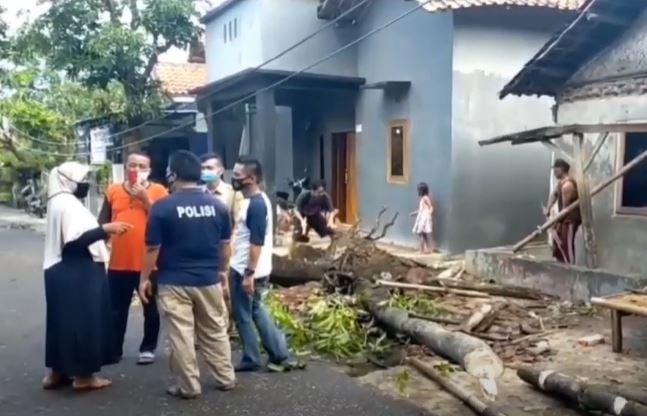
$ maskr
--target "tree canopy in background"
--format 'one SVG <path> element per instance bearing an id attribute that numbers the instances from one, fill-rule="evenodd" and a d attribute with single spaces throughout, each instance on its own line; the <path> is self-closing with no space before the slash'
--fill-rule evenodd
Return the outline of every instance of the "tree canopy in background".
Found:
<path id="1" fill-rule="evenodd" d="M 0 115 L 8 120 L 8 124 L 0 138 L 0 165 L 16 168 L 30 168 L 36 170 L 47 169 L 67 158 L 74 150 L 73 146 L 74 134 L 73 125 L 77 120 L 103 114 L 110 114 L 120 110 L 112 106 L 123 101 L 116 89 L 88 89 L 78 83 L 70 81 L 43 66 L 31 66 L 11 69 L 3 76 L 2 87 L 4 92 L 0 96 Z"/>
<path id="2" fill-rule="evenodd" d="M 17 42 L 17 47 L 23 57 L 29 59 L 44 59 L 52 70 L 61 71 L 71 80 L 77 81 L 86 88 L 107 90 L 118 88 L 122 90 L 123 102 L 121 114 L 126 125 L 135 126 L 150 117 L 157 116 L 167 101 L 152 74 L 160 56 L 173 47 L 185 49 L 202 33 L 197 21 L 198 14 L 195 0 L 43 0 L 50 8 L 22 30 Z"/>

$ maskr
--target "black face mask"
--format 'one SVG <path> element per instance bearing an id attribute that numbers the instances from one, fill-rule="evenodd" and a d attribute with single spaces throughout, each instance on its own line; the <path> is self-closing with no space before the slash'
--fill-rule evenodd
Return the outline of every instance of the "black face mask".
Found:
<path id="1" fill-rule="evenodd" d="M 77 185 L 73 195 L 79 199 L 83 199 L 86 198 L 89 192 L 90 184 L 87 182 L 78 182 Z"/>
<path id="2" fill-rule="evenodd" d="M 236 191 L 240 191 L 244 189 L 247 185 L 243 181 L 247 179 L 249 177 L 245 177 L 241 178 L 232 178 L 231 183 L 232 181 L 232 188 Z"/>

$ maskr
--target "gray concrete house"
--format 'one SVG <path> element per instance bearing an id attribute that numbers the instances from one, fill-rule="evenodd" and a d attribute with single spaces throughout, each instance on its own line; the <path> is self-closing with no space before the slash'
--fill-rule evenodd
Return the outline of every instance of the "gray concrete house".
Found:
<path id="1" fill-rule="evenodd" d="M 604 130 L 613 132 L 601 146 L 590 171 L 592 184 L 601 183 L 647 149 L 647 43 L 647 2 L 631 0 L 587 0 L 577 17 L 546 44 L 504 88 L 501 95 L 542 96 L 554 97 L 556 121 L 559 125 L 588 125 L 605 124 Z M 593 221 L 600 267 L 618 273 L 646 275 L 647 269 L 645 250 L 647 243 L 647 163 L 643 162 L 593 199 Z M 593 150 L 597 135 L 587 134 L 585 146 Z M 570 140 L 563 140 L 564 149 L 571 148 Z"/>
<path id="2" fill-rule="evenodd" d="M 269 190 L 285 189 L 285 178 L 303 175 L 305 169 L 312 178 L 325 178 L 344 221 L 371 220 L 384 205 L 401 216 L 388 237 L 398 243 L 414 244 L 408 213 L 417 208 L 416 184 L 421 181 L 429 183 L 436 204 L 435 237 L 442 249 L 452 252 L 511 243 L 542 219 L 540 202 L 548 194 L 551 153 L 538 144 L 515 150 L 501 147 L 478 148 L 479 139 L 553 123 L 550 98 L 520 97 L 499 101 L 496 94 L 551 35 L 571 20 L 581 0 L 508 0 L 495 2 L 480 0 L 436 0 L 389 25 L 419 4 L 412 0 L 372 0 L 295 49 L 257 70 L 258 66 L 361 2 L 357 0 L 227 0 L 204 16 L 208 84 L 196 90 L 201 111 L 215 116 L 208 118 L 211 148 L 222 153 L 229 165 L 242 150 L 260 155 L 267 169 Z M 376 32 L 356 44 L 355 39 Z M 330 58 L 313 65 L 329 54 Z"/>

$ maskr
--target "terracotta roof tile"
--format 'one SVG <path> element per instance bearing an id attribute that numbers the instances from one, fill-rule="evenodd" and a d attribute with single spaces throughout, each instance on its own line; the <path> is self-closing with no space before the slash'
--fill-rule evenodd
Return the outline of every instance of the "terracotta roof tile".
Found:
<path id="1" fill-rule="evenodd" d="M 423 7 L 429 11 L 437 11 L 475 7 L 494 6 L 516 6 L 539 7 L 543 7 L 567 10 L 577 10 L 583 4 L 584 0 L 435 0 Z"/>
<path id="2" fill-rule="evenodd" d="M 163 90 L 172 96 L 192 95 L 188 91 L 203 85 L 207 82 L 207 72 L 206 65 L 202 63 L 159 63 L 155 69 L 155 77 L 161 82 Z"/>

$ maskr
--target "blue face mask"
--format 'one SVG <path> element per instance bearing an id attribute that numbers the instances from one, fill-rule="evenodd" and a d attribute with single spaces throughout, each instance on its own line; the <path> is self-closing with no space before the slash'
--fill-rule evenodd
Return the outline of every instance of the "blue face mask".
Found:
<path id="1" fill-rule="evenodd" d="M 201 181 L 208 184 L 215 184 L 219 183 L 220 179 L 220 177 L 217 172 L 210 170 L 203 170 L 201 173 Z"/>

